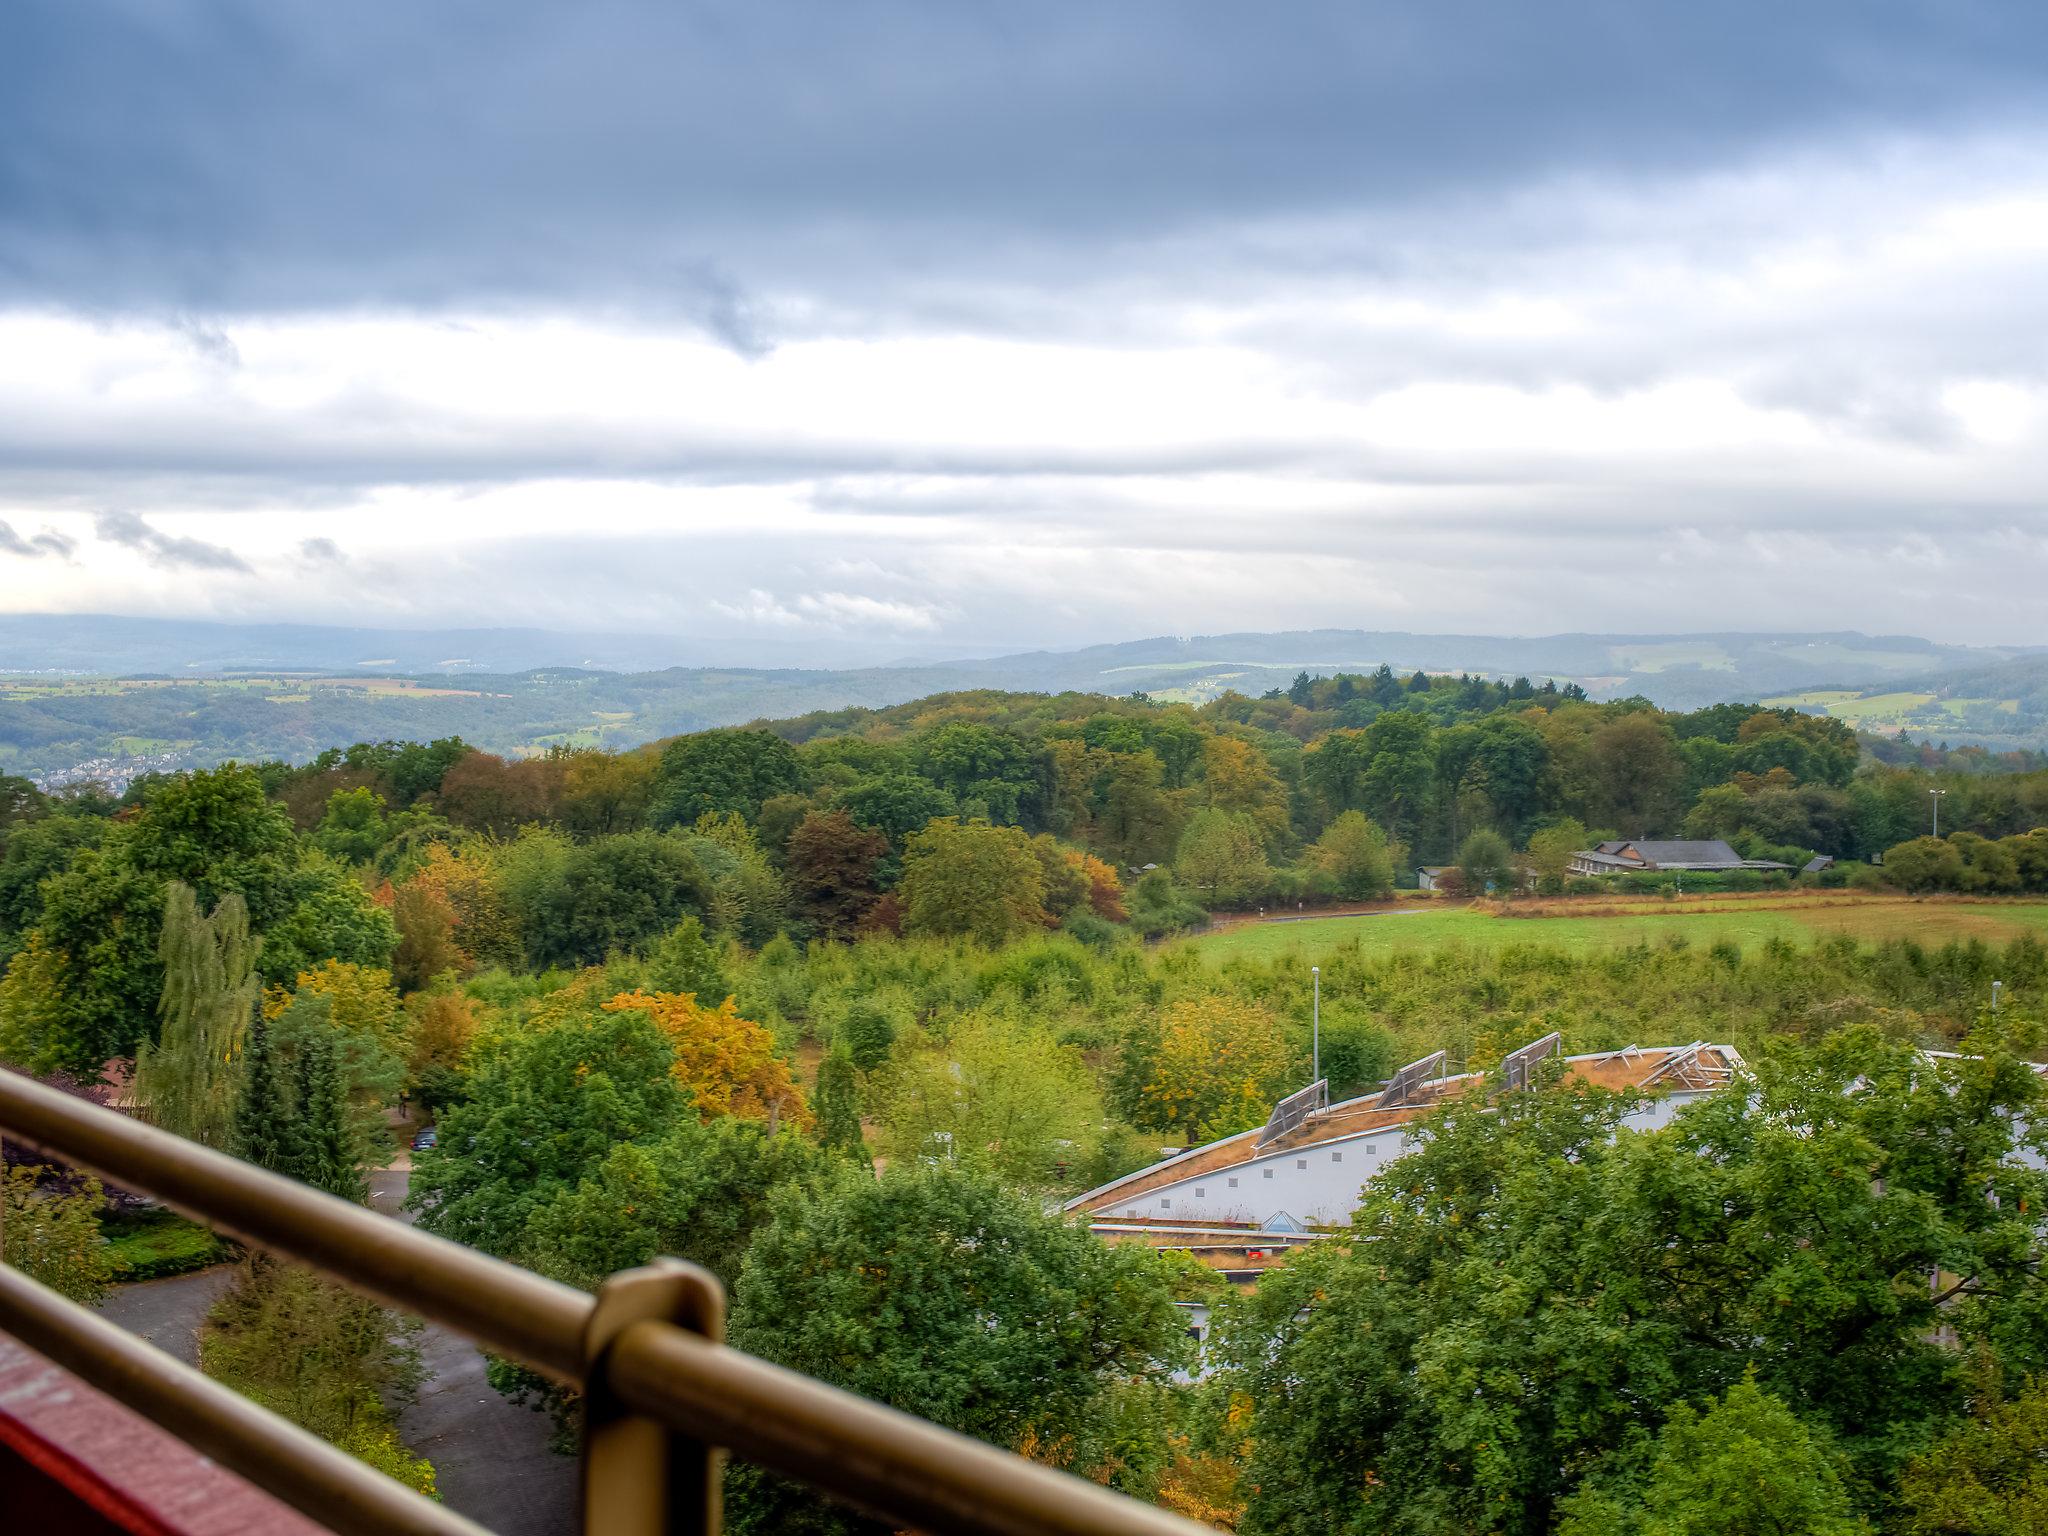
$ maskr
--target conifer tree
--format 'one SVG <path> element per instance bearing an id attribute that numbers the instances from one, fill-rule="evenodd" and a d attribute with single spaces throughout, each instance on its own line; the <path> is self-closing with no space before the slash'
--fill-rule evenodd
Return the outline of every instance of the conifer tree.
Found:
<path id="1" fill-rule="evenodd" d="M 247 908 L 239 893 L 224 895 L 210 918 L 202 915 L 193 890 L 174 881 L 167 891 L 160 947 L 164 970 L 159 1039 L 153 1046 L 145 1041 L 137 1056 L 136 1089 L 158 1127 L 217 1148 L 227 1143 L 235 1114 L 237 1080 L 244 1037 L 254 1012 L 258 988 L 255 964 L 259 942 L 250 932 Z"/>
<path id="2" fill-rule="evenodd" d="M 313 1186 L 361 1203 L 367 1196 L 367 1184 L 362 1171 L 335 1039 L 330 1033 L 311 1032 L 301 1040 L 296 1064 L 297 1104 L 287 1148 L 288 1173 Z"/>
<path id="3" fill-rule="evenodd" d="M 288 1172 L 290 1132 L 296 1117 L 292 1086 L 276 1054 L 275 1026 L 259 1017 L 252 1025 L 245 1054 L 241 1090 L 238 1098 L 230 1147 L 237 1157 L 275 1171 Z"/>
<path id="4" fill-rule="evenodd" d="M 866 1163 L 870 1161 L 862 1130 L 856 1067 L 849 1048 L 842 1042 L 834 1045 L 820 1065 L 814 1098 L 819 1144 L 826 1151 Z"/>

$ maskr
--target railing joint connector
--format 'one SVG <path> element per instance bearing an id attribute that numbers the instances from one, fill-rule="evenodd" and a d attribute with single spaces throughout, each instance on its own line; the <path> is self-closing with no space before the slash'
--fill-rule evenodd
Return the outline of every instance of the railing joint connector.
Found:
<path id="1" fill-rule="evenodd" d="M 581 1466 L 581 1504 L 584 1536 L 717 1536 L 722 1528 L 722 1474 L 725 1450 L 678 1433 L 624 1405 L 610 1386 L 610 1351 L 621 1334 L 638 1322 L 667 1322 L 720 1344 L 724 1337 L 725 1292 L 717 1277 L 699 1265 L 660 1257 L 649 1264 L 614 1275 L 600 1287 L 582 1339 L 586 1367 Z"/>

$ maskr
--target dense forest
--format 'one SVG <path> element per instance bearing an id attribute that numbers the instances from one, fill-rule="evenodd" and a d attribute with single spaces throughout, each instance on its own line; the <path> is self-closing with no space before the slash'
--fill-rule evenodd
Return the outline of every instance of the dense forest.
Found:
<path id="1" fill-rule="evenodd" d="M 1658 1137 L 1614 1133 L 1625 1099 L 1569 1092 L 1458 1106 L 1429 1126 L 1424 1150 L 1366 1191 L 1359 1241 L 1300 1256 L 1245 1297 L 1184 1256 L 1104 1244 L 1058 1217 L 1058 1200 L 1189 1144 L 1252 1126 L 1310 1074 L 1310 982 L 1297 960 L 1211 959 L 1198 944 L 1150 943 L 1234 906 L 1380 899 L 1418 863 L 1452 863 L 1472 888 L 1573 894 L 1564 858 L 1601 834 L 1727 837 L 1752 858 L 1844 861 L 1803 879 L 1992 893 L 2048 886 L 2048 772 L 1975 754 L 1883 763 L 1836 721 L 1743 705 L 1676 714 L 1527 683 L 1380 672 L 1192 706 L 1088 695 L 958 694 L 686 736 L 623 754 L 571 749 L 508 761 L 447 737 L 147 779 L 118 799 L 7 783 L 0 865 L 0 1059 L 90 1092 L 105 1063 L 125 1060 L 156 1123 L 351 1199 L 391 1154 L 386 1112 L 403 1098 L 438 1119 L 439 1145 L 416 1156 L 410 1196 L 422 1226 L 584 1287 L 661 1252 L 698 1259 L 728 1282 L 741 1347 L 1198 1517 L 1251 1532 L 1567 1533 L 1750 1530 L 1693 1516 L 1781 1503 L 1806 1531 L 2022 1530 L 1952 1516 L 2048 1495 L 2035 1468 L 2048 1438 L 2048 1298 L 2031 1258 L 2048 1181 L 2016 1155 L 2041 1152 L 2035 1053 L 2048 967 L 2043 944 L 1665 943 L 1572 954 L 1532 937 L 1496 952 L 1375 950 L 1357 941 L 1322 955 L 1320 1065 L 1343 1095 L 1438 1047 L 1474 1071 L 1553 1028 L 1572 1052 L 1710 1037 L 1742 1048 L 1761 1087 L 1698 1105 Z M 210 1322 L 205 1368 L 416 1487 L 433 1479 L 399 1434 L 419 1362 L 399 1321 L 298 1271 L 252 1258 Z M 9 1171 L 8 1256 L 88 1299 L 111 1278 L 93 1243 L 98 1191 Z M 874 1529 L 742 1468 L 728 1488 L 736 1530 Z M 503 1366 L 496 1383 L 573 1425 L 577 1404 Z M 1212 1357 L 1195 1366 L 1176 1303 L 1216 1307 Z M 1944 837 L 1921 837 L 1938 790 Z"/>

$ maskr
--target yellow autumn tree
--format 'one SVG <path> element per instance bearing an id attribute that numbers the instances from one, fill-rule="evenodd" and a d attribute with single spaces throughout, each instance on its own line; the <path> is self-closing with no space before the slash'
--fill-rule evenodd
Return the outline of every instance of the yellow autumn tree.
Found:
<path id="1" fill-rule="evenodd" d="M 423 913 L 445 911 L 451 920 L 453 942 L 459 952 L 462 969 L 471 970 L 494 965 L 518 966 L 523 956 L 517 924 L 497 885 L 495 859 L 488 846 L 481 851 L 471 846 L 461 856 L 438 842 L 429 848 L 418 870 L 398 889 L 398 902 L 412 891 Z"/>
<path id="2" fill-rule="evenodd" d="M 1279 1019 L 1263 1006 L 1219 994 L 1181 1000 L 1169 1006 L 1162 1017 L 1160 1039 L 1141 1097 L 1145 1122 L 1154 1129 L 1178 1133 L 1193 1141 L 1207 1141 L 1264 1123 L 1274 1101 L 1289 1089 L 1294 1057 Z"/>
<path id="3" fill-rule="evenodd" d="M 434 1072 L 460 1072 L 465 1066 L 479 1026 L 476 1002 L 457 990 L 414 993 L 404 1004 L 410 1023 L 408 1075 L 417 1084 Z"/>
<path id="4" fill-rule="evenodd" d="M 766 1027 L 741 1017 L 731 997 L 714 1007 L 700 1004 L 691 993 L 633 992 L 619 994 L 603 1005 L 608 1010 L 634 1009 L 646 1013 L 667 1035 L 676 1053 L 674 1077 L 691 1092 L 700 1117 L 706 1120 L 726 1116 L 807 1124 L 808 1116 L 803 1098 Z"/>
<path id="5" fill-rule="evenodd" d="M 263 1010 L 265 1018 L 273 1021 L 280 1017 L 294 998 L 308 995 L 328 998 L 330 1005 L 329 1020 L 336 1029 L 370 1039 L 387 1051 L 402 1055 L 405 1050 L 405 1016 L 390 971 L 331 959 L 312 969 L 300 972 L 290 990 L 274 986 L 265 993 Z"/>

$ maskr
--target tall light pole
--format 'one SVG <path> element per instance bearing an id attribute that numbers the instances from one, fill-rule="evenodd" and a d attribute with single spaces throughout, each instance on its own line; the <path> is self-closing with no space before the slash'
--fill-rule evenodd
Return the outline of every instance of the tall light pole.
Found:
<path id="1" fill-rule="evenodd" d="M 1932 835 L 1939 838 L 1939 800 L 1947 791 L 1937 788 L 1929 789 L 1933 808 L 1933 814 Z"/>
<path id="2" fill-rule="evenodd" d="M 1998 1012 L 2001 991 L 2003 984 L 2001 980 L 1994 980 L 1991 984 L 1991 1008 L 1995 1019 Z"/>
<path id="3" fill-rule="evenodd" d="M 1313 994 L 1312 1015 L 1312 1083 L 1321 1080 L 1319 1061 L 1320 967 L 1311 966 Z"/>

